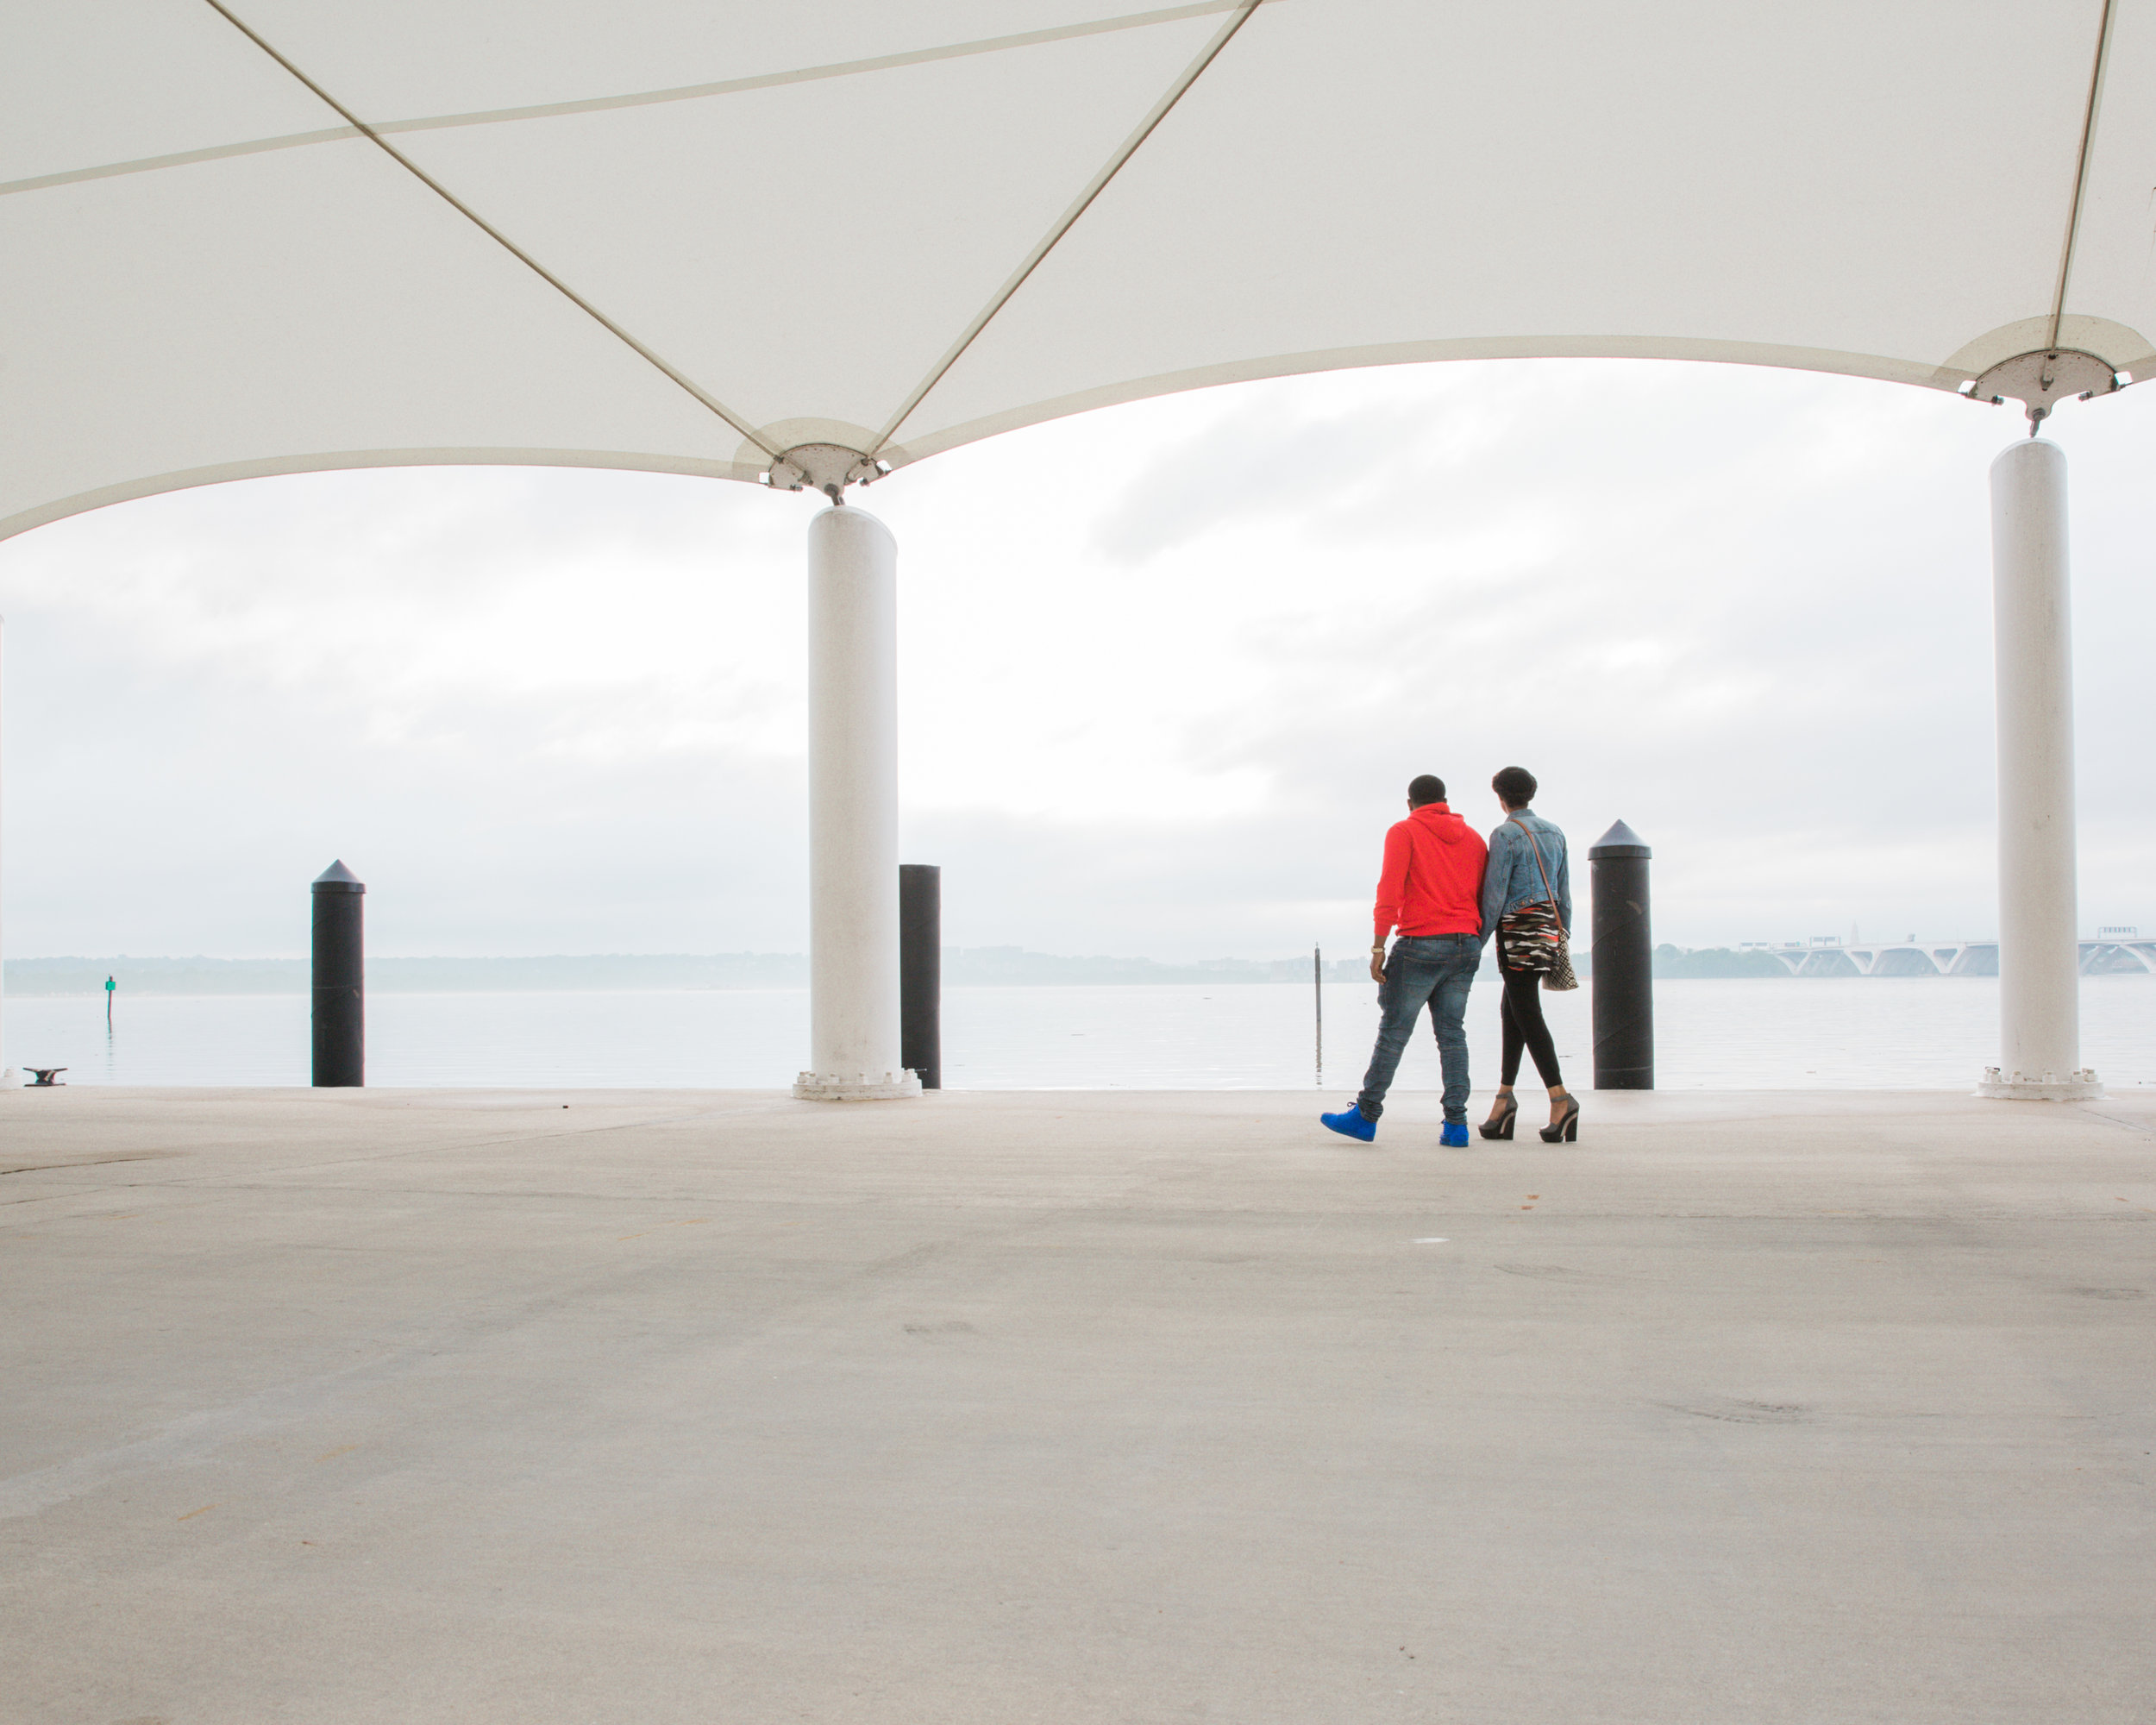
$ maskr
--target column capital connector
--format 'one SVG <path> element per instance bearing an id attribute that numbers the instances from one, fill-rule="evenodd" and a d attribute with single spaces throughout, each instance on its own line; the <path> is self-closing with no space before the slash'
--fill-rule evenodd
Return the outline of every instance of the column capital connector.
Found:
<path id="1" fill-rule="evenodd" d="M 1959 390 L 1965 398 L 1989 405 L 2002 405 L 2009 397 L 2023 403 L 2030 423 L 2030 436 L 2034 437 L 2059 400 L 2071 396 L 2082 400 L 2118 391 L 2134 381 L 2131 374 L 2117 371 L 2110 362 L 2086 351 L 2063 348 L 2031 350 L 1996 363 Z"/>
<path id="2" fill-rule="evenodd" d="M 822 492 L 836 505 L 843 503 L 845 487 L 855 484 L 868 486 L 891 471 L 889 464 L 852 448 L 830 443 L 812 442 L 793 446 L 776 457 L 761 478 L 772 489 L 795 492 L 811 488 Z"/>

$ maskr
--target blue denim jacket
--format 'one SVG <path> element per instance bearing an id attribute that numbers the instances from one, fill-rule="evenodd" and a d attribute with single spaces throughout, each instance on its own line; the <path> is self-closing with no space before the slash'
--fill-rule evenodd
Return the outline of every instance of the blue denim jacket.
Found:
<path id="1" fill-rule="evenodd" d="M 1567 846 L 1562 831 L 1528 809 L 1519 810 L 1491 832 L 1480 905 L 1482 938 L 1487 942 L 1505 914 L 1523 905 L 1545 901 L 1554 894 L 1566 931 L 1573 930 Z M 1541 869 L 1523 827 L 1532 830 L 1540 850 Z M 1544 885 L 1543 869 L 1547 870 L 1548 888 Z"/>

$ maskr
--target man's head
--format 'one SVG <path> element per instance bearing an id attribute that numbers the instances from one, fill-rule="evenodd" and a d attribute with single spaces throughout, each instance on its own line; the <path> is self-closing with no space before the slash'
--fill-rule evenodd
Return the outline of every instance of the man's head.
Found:
<path id="1" fill-rule="evenodd" d="M 1532 803 L 1538 788 L 1538 781 L 1526 768 L 1516 766 L 1509 766 L 1500 770 L 1493 778 L 1492 787 L 1506 808 L 1515 810 L 1525 808 Z"/>
<path id="2" fill-rule="evenodd" d="M 1407 800 L 1411 809 L 1433 803 L 1440 803 L 1445 800 L 1446 788 L 1443 781 L 1435 775 L 1425 774 L 1413 779 L 1407 789 Z"/>

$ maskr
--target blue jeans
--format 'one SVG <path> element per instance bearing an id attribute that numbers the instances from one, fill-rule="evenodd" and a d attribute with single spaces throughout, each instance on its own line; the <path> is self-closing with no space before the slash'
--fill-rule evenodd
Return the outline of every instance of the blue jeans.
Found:
<path id="1" fill-rule="evenodd" d="M 1448 934 L 1398 939 L 1388 957 L 1380 996 L 1381 1026 L 1357 1107 L 1373 1122 L 1382 1115 L 1384 1099 L 1421 1010 L 1427 1003 L 1440 1053 L 1444 1080 L 1443 1107 L 1445 1120 L 1464 1123 L 1470 1092 L 1469 1053 L 1463 1023 L 1469 993 L 1482 959 L 1482 944 L 1476 934 Z"/>

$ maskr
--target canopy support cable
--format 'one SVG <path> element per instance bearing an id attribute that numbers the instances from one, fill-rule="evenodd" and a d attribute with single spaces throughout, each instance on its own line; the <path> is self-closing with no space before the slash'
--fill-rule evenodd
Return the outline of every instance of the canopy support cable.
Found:
<path id="1" fill-rule="evenodd" d="M 1246 0 L 1185 69 L 1131 135 L 1122 144 L 948 351 L 887 422 L 867 455 L 872 460 L 880 454 L 900 428 L 1100 196 L 1265 0 Z"/>
<path id="2" fill-rule="evenodd" d="M 2115 0 L 2103 0 L 2095 56 L 2085 109 L 2071 202 L 2062 248 L 2047 345 L 2053 349 L 2059 348 L 2065 301 L 2076 248 L 2109 48 Z"/>
<path id="3" fill-rule="evenodd" d="M 699 386 L 561 280 L 478 214 L 317 83 L 221 0 L 204 2 L 368 141 L 554 290 L 734 430 L 775 460 L 779 452 Z"/>

